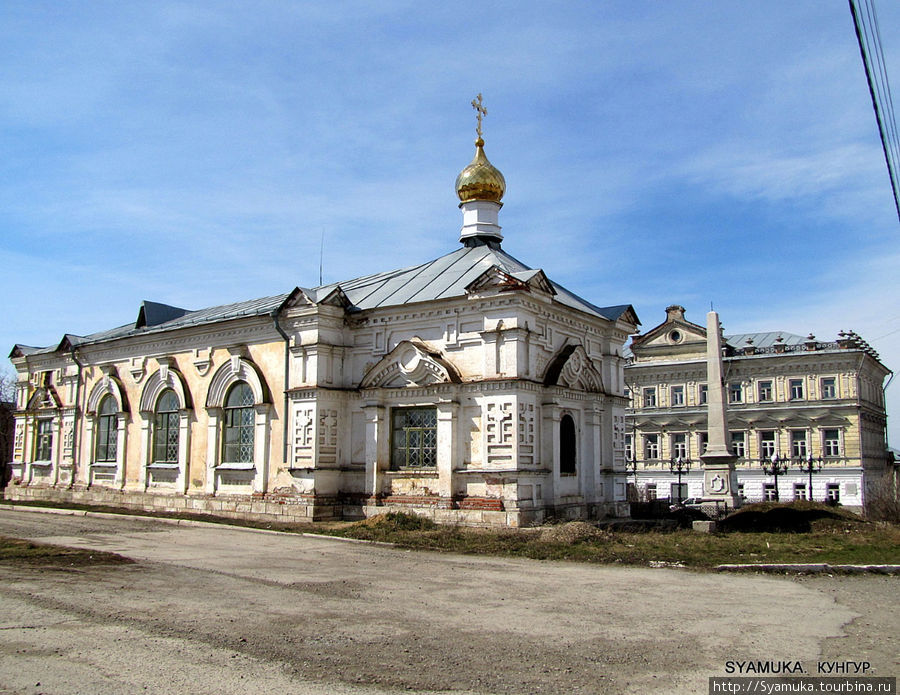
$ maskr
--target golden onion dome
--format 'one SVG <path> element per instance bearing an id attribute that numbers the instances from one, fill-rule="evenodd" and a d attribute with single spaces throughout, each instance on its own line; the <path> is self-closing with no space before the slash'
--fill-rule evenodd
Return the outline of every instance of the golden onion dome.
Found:
<path id="1" fill-rule="evenodd" d="M 461 202 L 466 202 L 478 200 L 485 200 L 499 203 L 505 193 L 506 187 L 505 180 L 501 172 L 490 163 L 484 152 L 484 140 L 480 137 L 475 141 L 476 151 L 472 162 L 461 171 L 456 180 L 456 191 Z"/>

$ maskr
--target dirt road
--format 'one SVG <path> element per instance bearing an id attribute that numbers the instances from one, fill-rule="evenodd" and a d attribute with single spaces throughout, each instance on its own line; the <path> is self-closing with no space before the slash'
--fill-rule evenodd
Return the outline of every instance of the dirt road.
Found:
<path id="1" fill-rule="evenodd" d="M 189 527 L 129 519 L 100 519 L 0 510 L 0 534 L 120 553 L 139 561 L 134 565 L 46 570 L 0 566 L 0 693 L 228 693 L 355 694 L 446 691 L 480 693 L 706 693 L 708 676 L 725 674 L 726 660 L 799 660 L 812 669 L 819 658 L 869 659 L 881 675 L 897 675 L 897 579 L 882 577 L 792 579 L 594 566 L 409 552 L 384 547 L 215 526 Z"/>

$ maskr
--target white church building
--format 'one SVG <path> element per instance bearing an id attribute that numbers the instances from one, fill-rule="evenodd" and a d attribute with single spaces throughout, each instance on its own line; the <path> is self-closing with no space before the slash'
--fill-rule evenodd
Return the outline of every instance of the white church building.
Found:
<path id="1" fill-rule="evenodd" d="M 132 324 L 86 336 L 67 334 L 56 345 L 40 348 L 16 345 L 10 357 L 18 372 L 13 477 L 5 492 L 8 499 L 57 501 L 286 521 L 362 518 L 391 510 L 406 510 L 447 523 L 517 527 L 553 517 L 584 518 L 626 514 L 624 344 L 640 323 L 630 305 L 600 307 L 579 297 L 505 252 L 498 220 L 506 182 L 485 156 L 479 123 L 475 157 L 456 179 L 463 224 L 457 249 L 416 266 L 254 300 L 193 311 L 145 300 Z"/>

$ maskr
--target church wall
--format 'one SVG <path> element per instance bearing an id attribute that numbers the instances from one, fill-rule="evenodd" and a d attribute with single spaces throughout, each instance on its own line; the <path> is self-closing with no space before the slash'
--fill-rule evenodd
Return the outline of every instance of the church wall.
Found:
<path id="1" fill-rule="evenodd" d="M 520 525 L 553 514 L 575 517 L 619 512 L 624 498 L 621 447 L 612 437 L 614 419 L 623 414 L 623 400 L 603 392 L 621 393 L 621 347 L 627 332 L 524 292 L 389 308 L 345 317 L 343 308 L 319 305 L 290 308 L 280 322 L 288 336 L 288 412 L 284 412 L 285 342 L 266 316 L 87 346 L 77 352 L 82 365 L 77 437 L 79 453 L 73 486 L 55 472 L 44 487 L 54 489 L 50 497 L 153 509 L 207 511 L 232 516 L 286 516 L 299 519 L 345 517 L 400 508 L 456 523 Z M 221 453 L 221 409 L 206 403 L 221 374 L 232 363 L 254 367 L 268 395 L 257 407 L 257 453 L 254 471 L 225 471 L 214 468 Z M 183 435 L 184 467 L 177 470 L 150 470 L 146 466 L 152 441 L 153 413 L 142 413 L 141 397 L 164 368 L 178 376 L 189 398 Z M 439 461 L 435 470 L 390 471 L 390 416 L 392 408 L 417 405 L 438 406 Z M 412 339 L 443 358 L 451 382 L 421 386 L 393 384 L 357 390 L 374 367 Z M 121 395 L 127 405 L 120 413 L 119 467 L 95 467 L 97 409 L 101 388 Z M 59 390 L 66 391 L 55 442 L 61 447 L 63 422 L 73 423 L 77 366 L 67 354 L 28 359 L 18 367 L 35 371 L 42 365 L 64 365 Z M 559 420 L 567 413 L 576 423 L 579 463 L 576 475 L 559 475 Z M 582 377 L 562 371 L 559 384 L 541 385 L 548 367 L 565 346 L 577 347 Z M 11 491 L 14 498 L 34 498 L 40 488 L 21 476 Z M 33 444 L 32 421 L 22 421 L 19 449 L 25 459 Z M 371 448 L 372 414 L 380 411 L 381 442 Z M 287 461 L 283 445 L 284 417 L 288 425 Z M 589 375 L 592 383 L 571 381 Z"/>

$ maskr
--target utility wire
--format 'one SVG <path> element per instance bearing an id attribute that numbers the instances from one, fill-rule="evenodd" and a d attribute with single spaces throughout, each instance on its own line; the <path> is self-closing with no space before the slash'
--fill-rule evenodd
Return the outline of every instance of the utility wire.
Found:
<path id="1" fill-rule="evenodd" d="M 900 161 L 900 146 L 894 114 L 892 98 L 881 46 L 877 17 L 874 6 L 874 0 L 861 0 L 865 5 L 865 13 L 859 11 L 858 0 L 848 0 L 853 20 L 858 43 L 880 136 L 898 218 L 900 221 L 900 183 L 898 179 L 897 168 Z M 872 65 L 873 58 L 876 64 L 874 72 Z"/>

